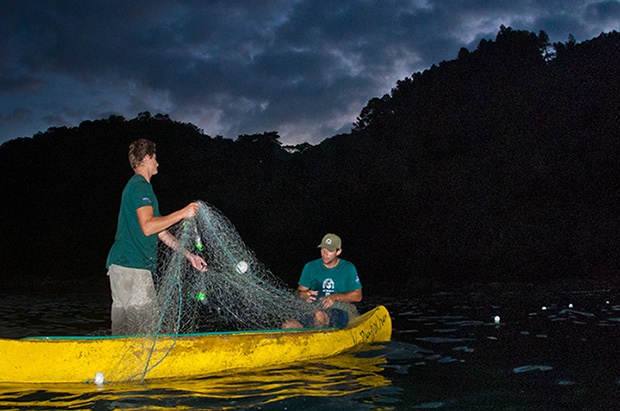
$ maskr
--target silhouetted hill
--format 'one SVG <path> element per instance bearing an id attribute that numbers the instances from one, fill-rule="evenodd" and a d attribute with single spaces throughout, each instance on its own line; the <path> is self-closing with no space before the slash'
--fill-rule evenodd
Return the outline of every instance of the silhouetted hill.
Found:
<path id="1" fill-rule="evenodd" d="M 548 44 L 546 36 L 502 28 L 495 42 L 482 41 L 476 51 L 461 50 L 458 58 L 398 82 L 391 94 L 371 101 L 362 111 L 354 132 L 375 140 L 388 139 L 410 157 L 401 164 L 411 172 L 401 179 L 405 186 L 400 204 L 409 210 L 410 224 L 407 228 L 419 248 L 416 269 L 450 280 L 461 279 L 533 280 L 580 276 L 614 275 L 618 273 L 618 172 L 620 76 L 618 63 L 620 59 L 619 34 L 614 32 L 580 44 Z"/>
<path id="2" fill-rule="evenodd" d="M 236 225 L 243 239 L 274 272 L 294 287 L 304 262 L 318 256 L 316 245 L 325 232 L 337 232 L 344 238 L 344 257 L 356 263 L 368 293 L 418 292 L 444 286 L 485 281 L 543 281 L 568 278 L 596 278 L 617 275 L 620 264 L 618 202 L 620 194 L 619 138 L 620 114 L 620 34 L 613 32 L 579 44 L 573 42 L 550 44 L 544 31 L 537 34 L 502 27 L 495 41 L 482 40 L 475 51 L 459 50 L 458 57 L 399 81 L 391 93 L 369 101 L 349 134 L 334 136 L 315 146 L 304 145 L 297 153 L 282 147 L 276 132 L 240 136 L 235 140 L 208 136 L 192 124 L 175 122 L 166 115 L 143 113 L 131 121 L 118 116 L 83 123 L 73 128 L 52 128 L 31 138 L 16 139 L 0 146 L 0 222 L 5 239 L 0 263 L 6 286 L 67 286 L 75 283 L 106 287 L 105 257 L 113 240 L 120 194 L 131 172 L 125 155 L 132 140 L 145 137 L 158 143 L 159 174 L 152 180 L 164 214 L 199 198 L 216 206 Z"/>

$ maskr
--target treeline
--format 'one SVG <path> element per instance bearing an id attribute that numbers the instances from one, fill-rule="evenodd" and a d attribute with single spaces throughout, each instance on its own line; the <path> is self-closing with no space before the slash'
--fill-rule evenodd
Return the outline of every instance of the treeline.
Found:
<path id="1" fill-rule="evenodd" d="M 319 255 L 316 246 L 324 232 L 336 232 L 344 238 L 344 256 L 357 264 L 365 288 L 374 294 L 417 292 L 475 282 L 508 281 L 533 282 L 569 278 L 593 278 L 617 275 L 620 266 L 618 205 L 620 194 L 620 92 L 620 34 L 613 32 L 588 41 L 550 44 L 544 31 L 537 34 L 501 27 L 495 41 L 482 40 L 475 51 L 460 49 L 458 57 L 399 81 L 390 93 L 367 102 L 350 134 L 336 135 L 315 146 L 283 147 L 275 131 L 229 139 L 209 136 L 193 125 L 174 121 L 166 115 L 142 113 L 130 121 L 119 116 L 84 122 L 77 127 L 52 128 L 31 138 L 15 139 L 0 146 L 0 222 L 4 238 L 0 262 L 6 286 L 51 286 L 55 284 L 106 285 L 104 259 L 113 240 L 121 190 L 131 174 L 126 155 L 128 143 L 141 136 L 157 142 L 160 173 L 152 180 L 164 214 L 199 198 L 217 207 L 235 224 L 245 242 L 272 271 L 294 287 L 304 262 Z"/>

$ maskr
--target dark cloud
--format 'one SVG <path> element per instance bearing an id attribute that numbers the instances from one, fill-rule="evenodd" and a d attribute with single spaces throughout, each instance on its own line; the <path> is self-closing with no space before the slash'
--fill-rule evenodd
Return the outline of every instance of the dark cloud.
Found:
<path id="1" fill-rule="evenodd" d="M 553 41 L 567 41 L 570 33 L 580 42 L 616 28 L 620 19 L 619 1 L 545 0 L 523 2 L 474 0 L 350 1 L 317 0 L 221 1 L 89 1 L 5 0 L 0 18 L 0 140 L 31 135 L 52 126 L 75 125 L 86 119 L 101 118 L 113 113 L 132 118 L 142 111 L 167 113 L 175 120 L 192 122 L 209 134 L 234 138 L 238 135 L 277 130 L 285 143 L 318 142 L 337 133 L 349 131 L 351 124 L 369 99 L 389 92 L 396 81 L 444 60 L 454 59 L 461 47 L 475 48 L 482 37 L 493 39 L 501 25 L 536 32 L 544 29 Z"/>
<path id="2" fill-rule="evenodd" d="M 620 19 L 620 3 L 616 1 L 603 1 L 601 2 L 596 2 L 589 4 L 585 7 L 584 18 L 588 23 L 592 23 L 596 26 L 602 23 L 609 23 L 613 26 L 617 26 Z"/>
<path id="3" fill-rule="evenodd" d="M 4 77 L 0 74 L 0 93 L 21 94 L 31 94 L 36 93 L 43 87 L 43 81 L 39 78 L 27 75 L 23 76 L 16 75 L 15 77 Z"/>

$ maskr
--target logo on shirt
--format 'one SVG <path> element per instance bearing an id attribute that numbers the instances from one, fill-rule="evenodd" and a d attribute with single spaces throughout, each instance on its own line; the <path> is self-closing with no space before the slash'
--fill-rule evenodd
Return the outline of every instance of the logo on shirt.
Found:
<path id="1" fill-rule="evenodd" d="M 332 278 L 327 278 L 323 281 L 322 288 L 323 292 L 325 296 L 327 296 L 335 292 L 334 291 L 335 284 Z"/>
<path id="2" fill-rule="evenodd" d="M 151 204 L 152 202 L 150 198 L 148 197 L 143 197 L 142 200 L 143 203 L 146 203 Z"/>

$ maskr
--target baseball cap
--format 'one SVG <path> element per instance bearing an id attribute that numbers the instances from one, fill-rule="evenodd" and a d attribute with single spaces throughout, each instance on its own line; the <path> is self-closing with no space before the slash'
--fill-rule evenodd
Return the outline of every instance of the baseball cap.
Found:
<path id="1" fill-rule="evenodd" d="M 340 237 L 335 234 L 326 234 L 323 238 L 321 244 L 318 245 L 318 248 L 324 248 L 332 252 L 340 248 L 341 248 L 341 241 Z"/>

